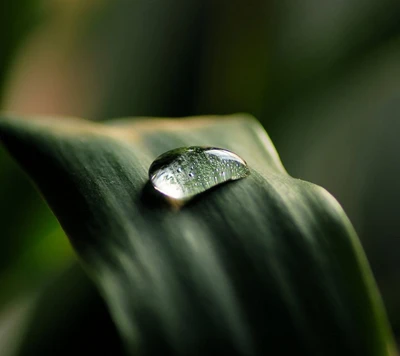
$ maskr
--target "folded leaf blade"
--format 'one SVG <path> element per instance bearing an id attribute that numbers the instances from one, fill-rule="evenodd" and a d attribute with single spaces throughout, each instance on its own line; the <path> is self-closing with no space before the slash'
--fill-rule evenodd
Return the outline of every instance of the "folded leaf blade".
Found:
<path id="1" fill-rule="evenodd" d="M 214 353 L 237 355 L 291 354 L 302 355 L 389 355 L 395 352 L 383 308 L 357 238 L 343 211 L 330 195 L 320 188 L 287 175 L 269 139 L 253 119 L 240 115 L 227 118 L 207 117 L 183 120 L 124 119 L 103 123 L 91 123 L 80 119 L 26 120 L 11 118 L 0 120 L 0 139 L 31 176 L 51 206 L 89 272 L 98 284 L 130 352 L 147 355 L 163 354 L 192 355 Z M 222 185 L 203 194 L 179 209 L 174 209 L 152 190 L 148 183 L 147 170 L 153 160 L 161 153 L 177 147 L 194 145 L 222 147 L 234 151 L 247 161 L 252 173 L 246 179 Z"/>

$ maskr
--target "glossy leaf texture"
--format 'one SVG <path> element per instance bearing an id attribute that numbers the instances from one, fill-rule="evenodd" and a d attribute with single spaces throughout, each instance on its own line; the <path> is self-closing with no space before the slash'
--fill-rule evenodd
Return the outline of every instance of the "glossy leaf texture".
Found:
<path id="1" fill-rule="evenodd" d="M 228 117 L 202 117 L 183 119 L 122 119 L 101 123 L 65 118 L 4 118 L 0 120 L 0 138 L 10 152 L 33 179 L 55 213 L 88 272 L 104 297 L 129 353 L 133 355 L 193 355 L 216 354 L 245 355 L 395 355 L 395 350 L 384 309 L 357 236 L 339 204 L 322 188 L 291 177 L 286 173 L 270 140 L 259 124 L 252 118 L 241 114 Z M 148 169 L 154 159 L 164 152 L 181 146 L 210 146 L 226 148 L 240 155 L 248 164 L 251 174 L 244 179 L 224 184 L 199 195 L 184 206 L 174 206 L 157 194 L 148 181 Z"/>

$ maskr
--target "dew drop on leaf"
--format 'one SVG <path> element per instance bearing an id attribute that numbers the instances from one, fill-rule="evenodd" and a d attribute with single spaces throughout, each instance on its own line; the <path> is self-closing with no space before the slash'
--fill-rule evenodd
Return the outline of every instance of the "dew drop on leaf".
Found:
<path id="1" fill-rule="evenodd" d="M 245 161 L 236 154 L 228 150 L 219 148 L 194 146 L 178 148 L 167 152 L 157 157 L 150 167 L 149 172 L 149 178 L 154 188 L 170 198 L 184 200 L 192 197 L 222 183 L 232 180 L 236 180 L 247 177 L 250 173 Z"/>

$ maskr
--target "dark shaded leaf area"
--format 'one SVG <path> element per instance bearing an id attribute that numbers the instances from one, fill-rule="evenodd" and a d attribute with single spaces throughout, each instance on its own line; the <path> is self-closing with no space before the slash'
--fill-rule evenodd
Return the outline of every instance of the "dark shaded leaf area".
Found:
<path id="1" fill-rule="evenodd" d="M 121 355 L 124 351 L 118 334 L 102 299 L 91 282 L 79 266 L 74 265 L 46 287 L 35 304 L 20 345 L 15 355 L 22 356 L 31 356 L 35 355 L 46 356 L 95 355 Z"/>

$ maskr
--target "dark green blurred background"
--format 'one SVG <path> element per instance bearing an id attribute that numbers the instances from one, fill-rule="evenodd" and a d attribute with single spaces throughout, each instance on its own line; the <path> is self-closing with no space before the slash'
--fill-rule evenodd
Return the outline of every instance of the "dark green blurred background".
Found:
<path id="1" fill-rule="evenodd" d="M 400 101 L 400 2 L 396 0 L 305 0 L 301 1 L 219 0 L 0 0 L 0 59 L 1 109 L 28 115 L 73 115 L 97 120 L 126 116 L 177 116 L 249 112 L 260 120 L 270 135 L 289 173 L 327 188 L 340 202 L 352 221 L 362 241 L 385 302 L 395 334 L 400 339 Z M 71 265 L 75 259 L 66 239 L 51 213 L 25 176 L 4 152 L 0 151 L 0 350 L 5 349 L 4 343 L 22 327 L 21 316 L 35 295 Z"/>

